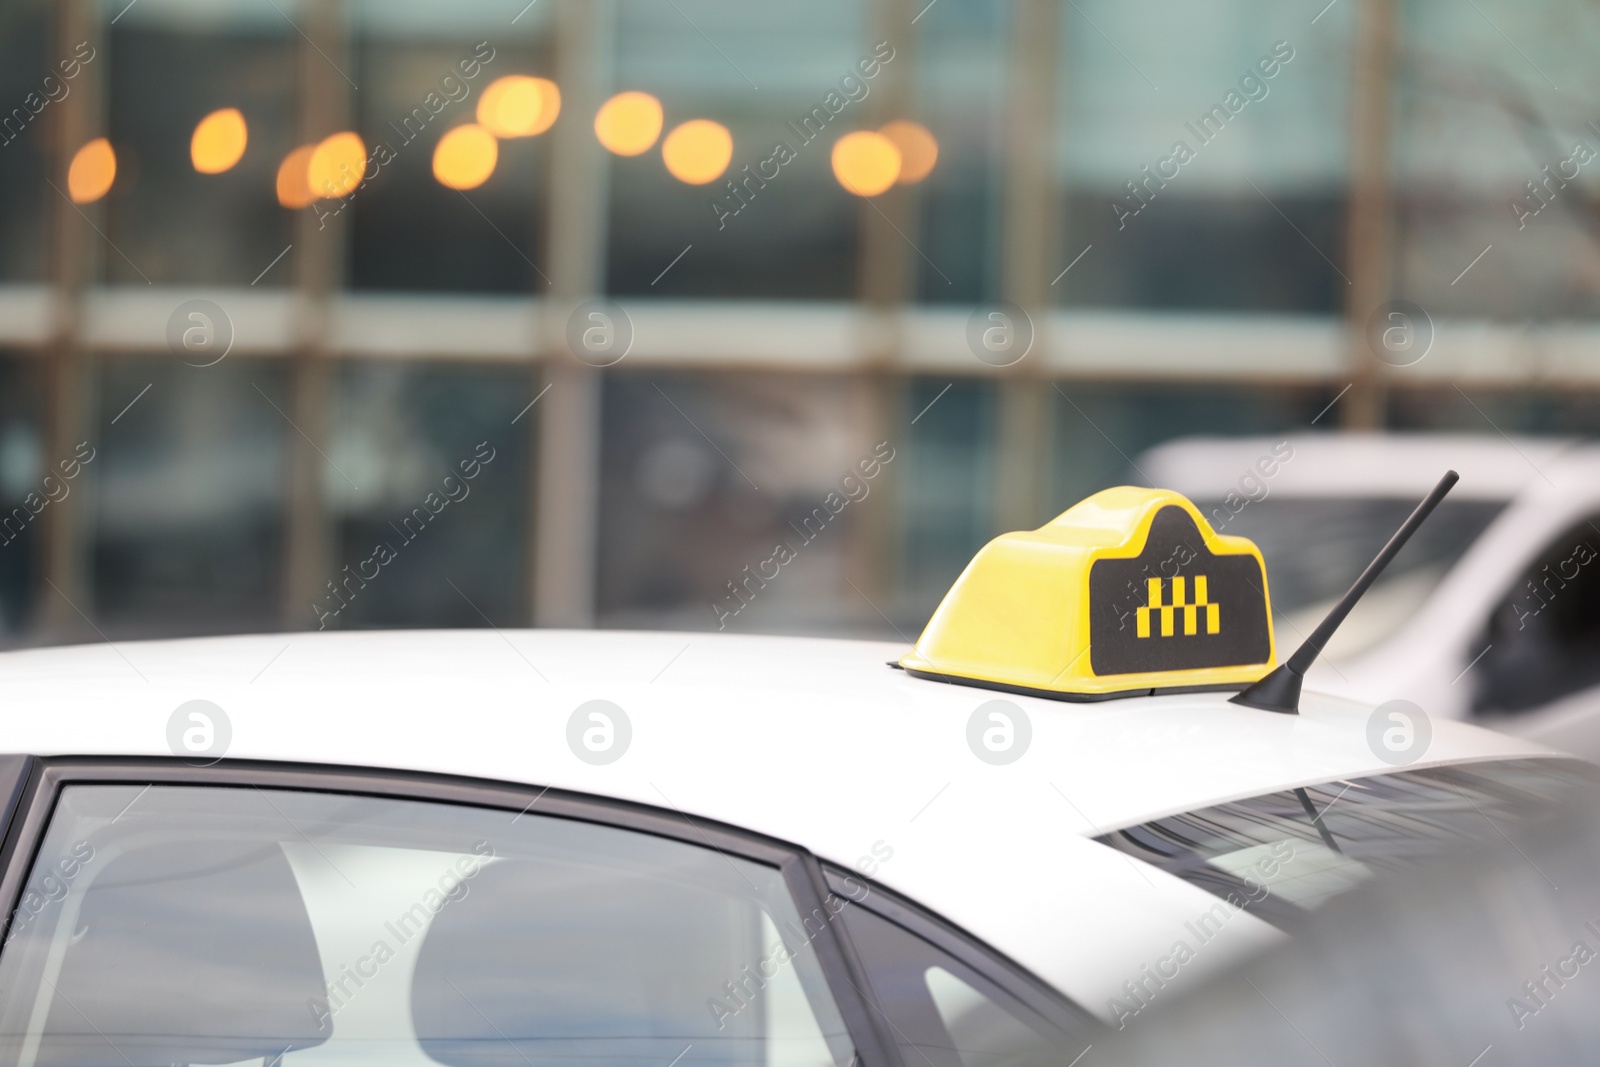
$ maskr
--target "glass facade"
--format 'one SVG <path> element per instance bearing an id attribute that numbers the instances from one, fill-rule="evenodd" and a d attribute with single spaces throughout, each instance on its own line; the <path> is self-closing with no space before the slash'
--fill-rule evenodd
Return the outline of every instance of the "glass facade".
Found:
<path id="1" fill-rule="evenodd" d="M 135 633 L 153 625 L 165 632 L 198 633 L 243 629 L 275 613 L 280 588 L 281 526 L 285 495 L 284 438 L 291 431 L 272 410 L 287 403 L 284 368 L 225 363 L 198 379 L 170 360 L 126 359 L 108 363 L 99 377 L 102 401 L 96 433 L 88 446 L 95 451 L 78 480 L 91 490 L 84 499 L 93 515 L 92 561 L 96 618 L 112 632 Z"/>
<path id="2" fill-rule="evenodd" d="M 1012 19 L 1007 5 L 962 0 L 925 9 L 913 36 L 915 83 L 910 117 L 927 125 L 939 142 L 942 161 L 916 189 L 920 199 L 916 216 L 917 242 L 924 255 L 914 262 L 916 300 L 933 303 L 974 304 L 1001 296 L 1004 131 L 1009 105 Z"/>
<path id="3" fill-rule="evenodd" d="M 1081 265 L 1056 285 L 1067 305 L 1335 314 L 1344 300 L 1342 225 L 1346 216 L 1351 4 L 1335 5 L 1313 23 L 1299 9 L 1231 0 L 1207 0 L 1179 11 L 1165 4 L 1092 2 L 1072 5 L 1065 17 L 1061 154 L 1067 202 L 1063 266 L 1089 246 Z"/>
<path id="4" fill-rule="evenodd" d="M 5 423 L 0 435 L 0 547 L 0 620 L 8 634 L 18 634 L 26 627 L 39 565 L 41 541 L 26 502 L 27 495 L 40 489 L 44 465 L 41 443 L 41 392 L 36 362 L 10 354 L 8 358 L 0 359 L 0 417 Z"/>
<path id="5" fill-rule="evenodd" d="M 46 271 L 44 215 L 45 197 L 54 195 L 45 183 L 45 123 L 39 119 L 71 93 L 73 86 L 56 64 L 75 61 L 70 53 L 57 57 L 50 25 L 50 7 L 42 0 L 19 0 L 0 11 L 0 124 L 0 282 L 23 283 L 43 281 Z"/>
<path id="6" fill-rule="evenodd" d="M 1374 21 L 1356 1 L 1312 11 L 1233 0 L 1176 6 L 1161 0 L 827 0 L 797 7 L 716 0 L 466 0 L 444 8 L 418 0 L 18 0 L 0 11 L 0 496 L 15 529 L 0 547 L 0 641 L 275 628 L 562 624 L 913 635 L 974 550 L 1001 530 L 1043 521 L 1095 489 L 1139 479 L 1137 455 L 1174 436 L 1365 427 L 1590 434 L 1600 420 L 1586 324 L 1597 289 L 1590 189 L 1600 132 L 1576 101 L 1588 82 L 1593 13 L 1486 0 L 1476 9 L 1412 0 Z M 1440 327 L 1470 325 L 1477 349 L 1449 345 L 1419 367 L 1378 367 L 1359 343 L 1368 292 L 1418 302 Z M 660 123 L 625 150 L 598 133 L 598 109 L 618 93 L 649 94 Z M 547 79 L 537 134 L 504 131 L 488 98 L 504 79 Z M 1002 367 L 971 338 L 998 301 L 1019 305 L 1032 348 Z M 917 123 L 937 152 L 900 146 L 883 192 L 857 196 L 891 123 Z M 197 125 L 232 108 L 246 125 L 242 154 L 202 166 Z M 25 500 L 81 443 L 95 451 L 65 501 L 32 514 Z M 597 299 L 620 358 L 585 352 Z M 1380 195 L 1358 195 L 1357 158 L 1378 168 Z M 867 136 L 867 171 L 840 155 L 847 136 Z M 1553 361 L 1540 344 L 1558 330 L 1577 356 Z M 116 160 L 113 175 L 84 154 L 102 136 Z M 334 152 L 340 134 L 360 139 L 353 158 Z M 313 179 L 345 175 L 345 196 Z"/>
<path id="7" fill-rule="evenodd" d="M 1600 21 L 1592 9 L 1552 4 L 1484 3 L 1472 18 L 1458 18 L 1450 6 L 1426 0 L 1404 6 L 1403 30 L 1416 58 L 1398 69 L 1393 168 L 1397 206 L 1399 288 L 1406 297 L 1448 314 L 1504 320 L 1590 319 L 1595 315 L 1593 198 L 1600 140 L 1592 111 L 1579 101 L 1592 93 L 1591 48 L 1600 35 Z"/>
<path id="8" fill-rule="evenodd" d="M 845 0 L 761 7 L 724 0 L 689 0 L 672 5 L 626 0 L 618 5 L 613 49 L 615 89 L 650 92 L 662 102 L 664 135 L 685 121 L 709 117 L 729 128 L 734 150 L 724 177 L 704 185 L 688 185 L 671 177 L 658 153 L 618 159 L 612 168 L 607 217 L 606 286 L 618 296 L 849 300 L 857 290 L 858 210 L 832 179 L 827 155 L 834 123 L 851 122 L 870 98 L 875 79 L 863 81 L 866 96 L 850 102 L 824 125 L 805 120 L 869 52 L 863 5 Z M 788 162 L 762 163 L 784 159 L 780 142 L 794 155 Z M 681 252 L 682 260 L 662 274 Z"/>
<path id="9" fill-rule="evenodd" d="M 262 0 L 238 0 L 201 6 L 185 0 L 142 1 L 122 12 L 123 4 L 105 4 L 103 69 L 107 136 L 117 153 L 120 179 L 107 194 L 105 231 L 110 247 L 103 254 L 103 279 L 109 283 L 249 286 L 261 270 L 292 240 L 291 221 L 272 196 L 276 162 L 294 145 L 295 98 L 284 90 L 294 84 L 297 36 L 289 21 Z M 223 174 L 201 174 L 190 163 L 190 140 L 197 123 L 209 113 L 236 107 L 247 119 L 247 150 L 236 165 Z M 284 285 L 288 272 L 261 278 L 261 284 Z"/>
<path id="10" fill-rule="evenodd" d="M 415 368 L 379 362 L 348 366 L 338 385 L 339 402 L 328 474 L 322 482 L 337 520 L 335 599 L 321 601 L 325 610 L 339 612 L 329 624 L 345 626 L 408 626 L 509 624 L 522 614 L 518 598 L 528 518 L 521 504 L 528 479 L 528 436 L 511 423 L 531 397 L 527 377 L 492 368 Z"/>
<path id="11" fill-rule="evenodd" d="M 508 74 L 551 75 L 548 11 L 537 4 L 511 25 L 503 3 L 477 0 L 442 8 L 422 3 L 359 2 L 347 5 L 350 74 L 361 88 L 353 92 L 353 128 L 369 141 L 373 156 L 381 158 L 380 143 L 393 153 L 370 182 L 349 199 L 348 283 L 355 289 L 530 295 L 541 282 L 537 268 L 544 221 L 539 210 L 549 164 L 547 139 L 521 138 L 502 141 L 492 178 L 471 191 L 445 189 L 433 178 L 432 155 L 442 131 L 471 121 L 488 85 Z M 467 77 L 462 62 L 477 73 Z"/>

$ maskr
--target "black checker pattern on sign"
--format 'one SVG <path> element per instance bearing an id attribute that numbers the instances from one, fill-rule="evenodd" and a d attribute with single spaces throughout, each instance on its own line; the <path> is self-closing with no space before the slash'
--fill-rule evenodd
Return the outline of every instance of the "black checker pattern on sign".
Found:
<path id="1" fill-rule="evenodd" d="M 1131 559 L 1099 559 L 1092 565 L 1089 580 L 1092 671 L 1099 676 L 1262 664 L 1268 660 L 1270 648 L 1264 573 L 1253 555 L 1215 555 L 1208 548 L 1193 518 L 1181 506 L 1169 505 L 1156 512 L 1142 553 Z M 1153 577 L 1161 580 L 1160 606 L 1151 605 L 1149 582 Z M 1176 606 L 1177 578 L 1183 579 L 1183 605 Z M 1200 578 L 1204 578 L 1204 602 L 1197 596 Z M 1142 614 L 1146 636 L 1140 636 Z"/>

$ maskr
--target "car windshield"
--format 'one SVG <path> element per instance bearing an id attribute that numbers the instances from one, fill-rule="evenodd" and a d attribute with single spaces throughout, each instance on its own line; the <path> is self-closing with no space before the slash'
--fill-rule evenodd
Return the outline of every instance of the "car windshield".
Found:
<path id="1" fill-rule="evenodd" d="M 1100 842 L 1152 864 L 1280 927 L 1291 927 L 1321 905 L 1375 875 L 1403 868 L 1457 847 L 1494 837 L 1504 828 L 1541 817 L 1590 796 L 1600 779 L 1592 767 L 1575 760 L 1528 759 L 1397 772 L 1280 791 L 1160 819 L 1098 837 Z"/>
<path id="2" fill-rule="evenodd" d="M 1352 497 L 1276 498 L 1251 502 L 1234 499 L 1235 511 L 1220 501 L 1195 500 L 1218 533 L 1248 537 L 1258 545 L 1265 559 L 1280 643 L 1298 644 L 1346 591 L 1417 504 L 1414 500 Z M 1420 606 L 1442 578 L 1505 507 L 1504 501 L 1443 500 L 1352 612 L 1323 654 L 1334 661 L 1361 653 L 1397 630 Z"/>

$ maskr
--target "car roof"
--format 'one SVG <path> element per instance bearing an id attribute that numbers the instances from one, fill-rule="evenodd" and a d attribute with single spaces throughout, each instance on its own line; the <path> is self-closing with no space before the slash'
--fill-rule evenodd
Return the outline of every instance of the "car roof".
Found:
<path id="1" fill-rule="evenodd" d="M 1091 999 L 1126 976 L 1118 960 L 1144 949 L 1153 913 L 1177 922 L 1205 911 L 1207 895 L 1175 878 L 1151 878 L 1089 836 L 1167 814 L 1298 785 L 1391 770 L 1367 745 L 1367 707 L 1311 693 L 1299 718 L 1229 705 L 1223 692 L 1068 703 L 917 679 L 886 665 L 906 649 L 893 643 L 716 634 L 454 630 L 271 635 L 85 645 L 0 653 L 0 750 L 45 755 L 169 756 L 168 722 L 179 705 L 198 698 L 217 703 L 231 722 L 230 758 L 366 767 L 468 776 L 600 795 L 728 823 L 796 844 L 843 866 L 889 851 L 872 876 L 977 935 L 1071 995 Z M 980 704 L 1004 698 L 1026 712 L 1033 738 L 1023 758 L 1003 767 L 981 762 L 967 746 L 968 724 Z M 568 721 L 580 703 L 611 700 L 625 711 L 633 734 L 625 755 L 607 766 L 585 764 L 567 746 Z M 1555 754 L 1544 746 L 1441 720 L 1421 765 Z"/>
<path id="2" fill-rule="evenodd" d="M 1137 471 L 1155 484 L 1202 500 L 1222 499 L 1229 491 L 1245 496 L 1252 486 L 1238 483 L 1265 456 L 1272 473 L 1265 480 L 1272 494 L 1305 497 L 1339 496 L 1421 498 L 1448 468 L 1462 475 L 1450 498 L 1507 501 L 1545 475 L 1559 480 L 1562 471 L 1579 466 L 1592 478 L 1600 462 L 1600 451 L 1571 438 L 1454 434 L 1341 432 L 1242 437 L 1191 436 L 1167 441 L 1137 458 Z M 1285 460 L 1282 450 L 1286 444 L 1293 454 Z"/>

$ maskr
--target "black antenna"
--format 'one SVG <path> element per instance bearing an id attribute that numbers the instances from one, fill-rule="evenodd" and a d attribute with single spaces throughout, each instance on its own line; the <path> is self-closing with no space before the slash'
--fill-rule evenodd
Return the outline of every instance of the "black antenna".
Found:
<path id="1" fill-rule="evenodd" d="M 1298 714 L 1298 705 L 1304 676 L 1343 621 L 1372 584 L 1459 479 L 1457 472 L 1450 470 L 1420 503 L 1307 640 L 1284 663 L 1233 698 L 1230 702 L 1279 713 Z"/>

